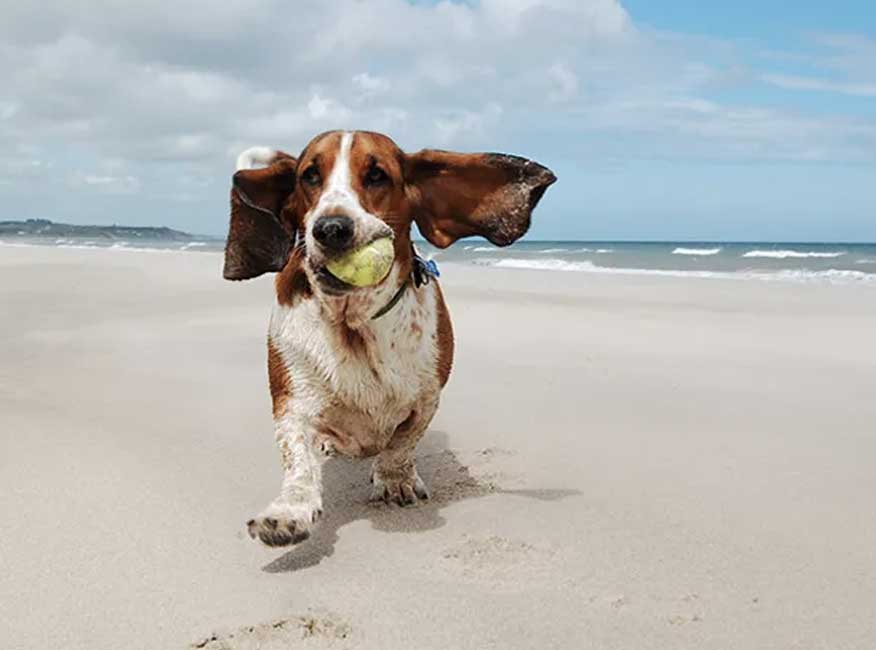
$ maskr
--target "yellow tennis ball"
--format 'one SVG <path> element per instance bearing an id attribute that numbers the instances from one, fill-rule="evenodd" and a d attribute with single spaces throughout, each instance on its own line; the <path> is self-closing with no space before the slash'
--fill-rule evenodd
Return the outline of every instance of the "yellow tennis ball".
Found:
<path id="1" fill-rule="evenodd" d="M 387 276 L 394 260 L 394 250 L 392 238 L 387 237 L 376 240 L 341 257 L 327 262 L 326 267 L 331 274 L 341 280 L 357 287 L 365 287 L 372 286 L 380 282 Z"/>

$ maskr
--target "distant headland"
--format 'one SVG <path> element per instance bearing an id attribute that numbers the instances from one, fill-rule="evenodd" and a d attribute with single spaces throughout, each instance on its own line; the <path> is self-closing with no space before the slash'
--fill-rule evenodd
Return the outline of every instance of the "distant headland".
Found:
<path id="1" fill-rule="evenodd" d="M 0 221 L 0 237 L 6 236 L 72 238 L 84 238 L 110 240 L 134 240 L 138 239 L 154 241 L 173 241 L 186 242 L 196 239 L 195 235 L 165 227 L 105 225 L 82 225 L 59 223 L 44 219 L 28 219 L 23 221 Z M 196 238 L 203 239 L 202 235 Z"/>

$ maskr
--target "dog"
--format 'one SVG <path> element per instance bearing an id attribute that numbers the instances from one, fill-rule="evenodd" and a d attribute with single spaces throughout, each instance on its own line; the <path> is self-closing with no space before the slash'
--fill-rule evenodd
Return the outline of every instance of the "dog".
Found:
<path id="1" fill-rule="evenodd" d="M 276 298 L 267 335 L 268 377 L 273 406 L 274 435 L 280 451 L 284 475 L 279 496 L 247 524 L 249 536 L 273 547 L 299 543 L 309 536 L 323 513 L 321 467 L 334 453 L 357 458 L 373 457 L 371 499 L 408 506 L 430 496 L 415 467 L 415 448 L 433 418 L 453 363 L 454 339 L 450 316 L 434 271 L 416 254 L 410 234 L 413 222 L 432 245 L 443 249 L 462 237 L 479 236 L 505 247 L 527 233 L 533 209 L 556 177 L 547 167 L 514 155 L 426 150 L 407 155 L 386 135 L 362 131 L 332 131 L 316 136 L 298 157 L 259 146 L 239 155 L 231 189 L 231 212 L 223 275 L 228 280 L 244 280 L 275 271 Z M 387 277 L 374 286 L 359 289 L 336 278 L 326 268 L 327 262 L 384 236 L 392 239 L 395 258 Z"/>

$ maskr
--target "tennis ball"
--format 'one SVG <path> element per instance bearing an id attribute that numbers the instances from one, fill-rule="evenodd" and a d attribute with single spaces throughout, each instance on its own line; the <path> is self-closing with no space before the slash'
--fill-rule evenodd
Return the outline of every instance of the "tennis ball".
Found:
<path id="1" fill-rule="evenodd" d="M 394 250 L 392 237 L 386 237 L 374 241 L 340 257 L 326 263 L 326 267 L 330 273 L 340 280 L 357 287 L 363 287 L 372 286 L 380 282 L 387 276 L 394 260 Z"/>

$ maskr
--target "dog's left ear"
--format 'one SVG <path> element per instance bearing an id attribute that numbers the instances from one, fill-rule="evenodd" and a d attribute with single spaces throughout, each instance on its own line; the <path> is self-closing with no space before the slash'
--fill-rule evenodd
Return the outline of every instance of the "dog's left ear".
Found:
<path id="1" fill-rule="evenodd" d="M 243 153 L 238 159 L 238 170 L 233 176 L 231 194 L 231 213 L 228 237 L 226 242 L 223 278 L 230 280 L 241 280 L 253 278 L 268 272 L 280 271 L 285 266 L 290 248 L 294 242 L 298 224 L 282 224 L 281 211 L 295 187 L 296 160 L 283 152 L 260 148 L 254 148 Z M 268 165 L 263 168 L 250 168 L 257 164 Z"/>
<path id="2" fill-rule="evenodd" d="M 427 240 L 439 248 L 445 248 L 460 238 L 475 235 L 482 236 L 497 246 L 507 246 L 519 238 L 529 229 L 531 213 L 546 190 L 557 179 L 551 171 L 538 163 L 517 156 L 491 153 L 464 154 L 433 150 L 425 150 L 405 156 L 405 183 L 414 211 L 414 218 L 420 231 Z"/>

